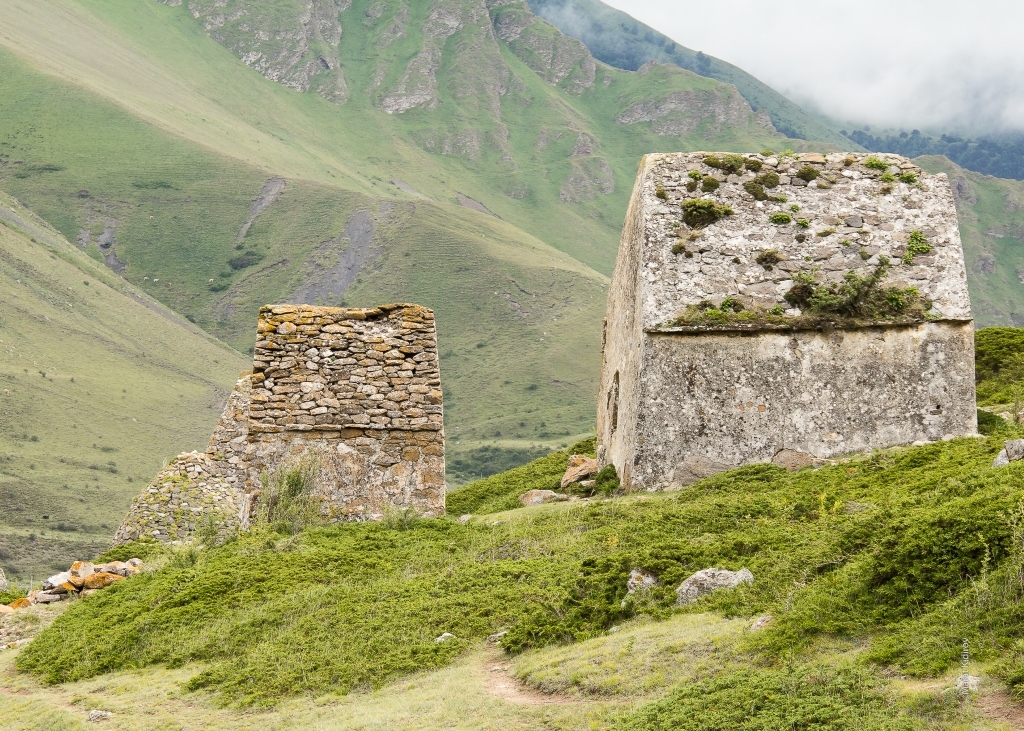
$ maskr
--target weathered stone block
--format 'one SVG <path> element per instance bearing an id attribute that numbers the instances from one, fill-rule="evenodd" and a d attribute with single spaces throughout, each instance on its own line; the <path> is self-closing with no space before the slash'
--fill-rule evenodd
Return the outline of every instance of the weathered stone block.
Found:
<path id="1" fill-rule="evenodd" d="M 609 296 L 602 360 L 602 380 L 598 411 L 598 454 L 601 465 L 614 464 L 626 489 L 665 489 L 744 464 L 775 461 L 791 468 L 847 453 L 976 433 L 972 318 L 955 208 L 946 175 L 930 176 L 896 155 L 878 155 L 917 177 L 886 182 L 864 165 L 865 155 L 830 154 L 796 161 L 748 155 L 762 163 L 760 173 L 744 172 L 709 195 L 694 191 L 687 207 L 718 205 L 718 220 L 684 223 L 684 197 L 659 198 L 657 192 L 692 172 L 708 175 L 707 153 L 649 155 L 642 164 L 628 213 Z M 915 288 L 930 310 L 906 317 L 874 315 L 839 319 L 807 316 L 785 297 L 803 277 L 821 285 L 875 272 L 884 256 L 891 262 L 880 286 Z M 768 200 L 756 200 L 744 185 L 771 170 L 781 178 Z M 815 165 L 821 175 L 809 185 L 795 177 L 804 164 Z M 693 312 L 711 306 L 717 318 L 692 319 Z M 847 232 L 834 230 L 843 220 L 851 225 Z"/>

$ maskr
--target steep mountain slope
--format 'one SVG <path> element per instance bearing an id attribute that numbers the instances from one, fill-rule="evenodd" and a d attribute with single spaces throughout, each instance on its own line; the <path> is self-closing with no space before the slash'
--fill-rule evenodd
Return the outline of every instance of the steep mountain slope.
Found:
<path id="1" fill-rule="evenodd" d="M 965 256 L 972 306 L 978 326 L 1005 325 L 1024 326 L 1024 182 L 996 178 L 966 170 L 943 157 L 925 156 L 914 160 L 929 172 L 944 172 L 949 176 L 956 201 Z"/>
<path id="2" fill-rule="evenodd" d="M 38 67 L 71 79 L 179 134 L 287 177 L 300 177 L 382 196 L 404 196 L 391 180 L 442 203 L 477 200 L 488 210 L 608 275 L 621 217 L 640 155 L 653 150 L 701 147 L 743 148 L 786 145 L 731 87 L 670 66 L 647 75 L 619 71 L 594 62 L 584 47 L 535 17 L 520 2 L 483 4 L 483 0 L 414 0 L 409 3 L 353 2 L 340 12 L 341 41 L 335 50 L 345 74 L 346 102 L 327 101 L 317 94 L 315 83 L 305 95 L 263 80 L 236 60 L 275 54 L 274 39 L 299 33 L 306 22 L 299 5 L 235 0 L 225 16 L 214 3 L 165 8 L 150 0 L 126 6 L 101 0 L 80 0 L 41 7 L 18 0 L 2 0 L 5 19 L 0 41 Z M 253 31 L 242 12 L 259 9 L 258 24 L 273 21 L 274 33 Z M 238 39 L 243 32 L 252 37 L 259 50 Z"/>
<path id="3" fill-rule="evenodd" d="M 628 15 L 597 0 L 529 0 L 531 10 L 566 34 L 582 41 L 600 61 L 621 69 L 636 70 L 650 61 L 674 64 L 703 76 L 734 85 L 755 110 L 765 109 L 776 129 L 790 137 L 830 143 L 845 149 L 860 150 L 860 146 L 840 134 L 837 128 L 801 108 L 742 69 L 719 59 L 685 47 Z"/>
<path id="4" fill-rule="evenodd" d="M 26 580 L 107 546 L 130 500 L 170 456 L 187 449 L 203 449 L 227 395 L 225 388 L 246 364 L 244 357 L 185 321 L 79 251 L 9 197 L 0 195 L 0 565 Z"/>
<path id="5" fill-rule="evenodd" d="M 591 427 L 603 296 L 637 162 L 650 149 L 759 147 L 785 143 L 733 88 L 668 65 L 639 75 L 596 63 L 584 46 L 532 15 L 524 4 L 460 0 L 312 3 L 198 2 L 168 7 L 148 0 L 127 5 L 106 0 L 69 0 L 40 6 L 23 0 L 0 0 L 0 42 L 9 49 L 0 53 L 0 183 L 100 261 L 242 351 L 250 348 L 255 310 L 264 302 L 297 299 L 327 304 L 417 300 L 438 310 L 453 464 L 461 464 L 459 452 L 478 446 L 513 448 L 558 444 Z"/>
<path id="6" fill-rule="evenodd" d="M 75 239 L 81 248 L 244 352 L 253 347 L 255 312 L 266 302 L 297 300 L 327 303 L 419 302 L 437 309 L 446 399 L 446 417 L 455 454 L 466 440 L 557 443 L 591 427 L 605 277 L 501 220 L 459 206 L 441 205 L 420 199 L 387 200 L 314 182 L 275 176 L 153 128 L 97 97 L 31 71 L 8 53 L 0 79 L 0 126 L 10 131 L 0 142 L 7 163 L 0 171 L 0 182 Z"/>

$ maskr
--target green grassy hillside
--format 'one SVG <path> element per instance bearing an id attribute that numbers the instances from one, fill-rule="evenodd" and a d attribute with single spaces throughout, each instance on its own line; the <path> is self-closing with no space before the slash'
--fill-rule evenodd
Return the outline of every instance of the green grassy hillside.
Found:
<path id="1" fill-rule="evenodd" d="M 997 325 L 1024 326 L 1024 245 L 1024 182 L 995 178 L 961 168 L 943 157 L 925 157 L 914 160 L 930 173 L 944 172 L 949 176 L 955 196 L 968 273 L 968 282 L 974 314 L 979 327 Z"/>
<path id="2" fill-rule="evenodd" d="M 168 458 L 183 450 L 204 449 L 234 378 L 247 365 L 244 358 L 129 285 L 104 266 L 88 258 L 13 200 L 0 194 L 0 565 L 23 581 L 45 575 L 108 544 L 129 503 Z"/>
<path id="3" fill-rule="evenodd" d="M 645 76 L 596 65 L 592 82 L 579 93 L 553 83 L 552 60 L 532 50 L 557 41 L 561 34 L 516 3 L 498 6 L 479 18 L 479 0 L 452 0 L 446 5 L 462 27 L 444 41 L 435 80 L 424 104 L 393 115 L 381 108 L 398 87 L 410 61 L 432 46 L 428 2 L 418 0 L 410 5 L 400 34 L 387 46 L 380 39 L 396 22 L 397 7 L 357 0 L 339 15 L 344 32 L 338 49 L 349 92 L 346 104 L 334 104 L 311 91 L 302 95 L 257 75 L 212 38 L 185 7 L 163 7 L 149 0 L 127 6 L 107 0 L 81 0 L 37 8 L 6 0 L 3 44 L 38 68 L 67 78 L 178 134 L 287 177 L 299 177 L 390 197 L 405 197 L 391 181 L 397 178 L 437 202 L 458 204 L 459 193 L 479 201 L 502 218 L 605 273 L 609 274 L 622 215 L 640 156 L 649 151 L 702 148 L 750 149 L 786 143 L 761 125 L 732 87 L 674 67 Z M 654 121 L 615 121 L 638 102 L 663 102 L 680 93 L 690 103 L 661 112 L 669 123 L 656 134 Z M 299 6 L 279 2 L 273 21 L 283 34 L 299 27 Z M 230 47 L 239 31 L 224 28 L 218 34 Z M 267 5 L 239 1 L 232 4 L 241 10 Z M 577 65 L 590 56 L 580 44 Z M 58 55 L 47 52 L 55 44 L 65 51 Z M 527 25 L 519 36 L 506 29 Z"/>
<path id="4" fill-rule="evenodd" d="M 537 444 L 556 445 L 591 427 L 598 362 L 599 327 L 607 278 L 501 220 L 460 207 L 415 200 L 391 201 L 309 181 L 288 179 L 278 197 L 250 222 L 243 239 L 238 236 L 270 175 L 145 124 L 91 94 L 35 72 L 4 51 L 0 90 L 0 115 L 8 132 L 0 148 L 0 183 L 75 239 L 93 259 L 126 263 L 123 276 L 245 353 L 253 347 L 255 314 L 262 303 L 300 299 L 321 304 L 367 304 L 414 300 L 437 310 L 450 444 L 453 456 L 483 442 L 509 449 Z"/>

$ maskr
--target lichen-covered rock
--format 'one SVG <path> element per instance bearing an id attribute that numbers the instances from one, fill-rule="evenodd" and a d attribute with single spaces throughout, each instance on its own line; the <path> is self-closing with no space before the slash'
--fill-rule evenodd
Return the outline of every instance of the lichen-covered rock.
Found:
<path id="1" fill-rule="evenodd" d="M 1008 465 L 1011 461 L 1018 461 L 1024 458 L 1024 439 L 1008 440 L 1004 442 L 1004 447 L 999 453 L 993 462 L 993 467 L 999 467 Z"/>
<path id="2" fill-rule="evenodd" d="M 8 604 L 7 606 L 14 610 L 18 610 L 26 608 L 31 606 L 32 602 L 26 597 L 22 597 Z"/>
<path id="3" fill-rule="evenodd" d="M 795 450 L 783 449 L 772 458 L 772 463 L 791 472 L 810 466 L 814 465 L 814 458 L 809 454 Z"/>
<path id="4" fill-rule="evenodd" d="M 627 580 L 627 593 L 632 594 L 649 590 L 659 583 L 658 577 L 645 569 L 633 568 Z"/>
<path id="5" fill-rule="evenodd" d="M 563 501 L 567 499 L 567 496 L 550 490 L 532 490 L 522 494 L 519 498 L 522 505 L 527 506 L 531 506 L 540 505 L 549 502 Z"/>
<path id="6" fill-rule="evenodd" d="M 70 572 L 62 572 L 46 579 L 43 583 L 43 590 L 49 590 L 61 586 L 69 582 L 71 576 Z"/>
<path id="7" fill-rule="evenodd" d="M 571 455 L 568 460 L 568 466 L 561 480 L 561 487 L 564 489 L 570 485 L 597 474 L 599 467 L 597 460 L 583 455 Z"/>
<path id="8" fill-rule="evenodd" d="M 121 575 L 104 572 L 98 572 L 86 577 L 84 587 L 86 589 L 102 589 L 118 581 L 125 580 Z"/>
<path id="9" fill-rule="evenodd" d="M 734 588 L 742 584 L 749 584 L 754 582 L 754 578 L 751 572 L 745 568 L 735 572 L 716 568 L 709 568 L 697 572 L 684 580 L 677 590 L 677 605 L 682 606 L 692 603 L 700 598 L 720 589 Z"/>

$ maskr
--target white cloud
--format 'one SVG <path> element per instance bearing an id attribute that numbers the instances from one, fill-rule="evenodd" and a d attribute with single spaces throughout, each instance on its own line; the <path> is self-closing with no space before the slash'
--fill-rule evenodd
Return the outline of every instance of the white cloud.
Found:
<path id="1" fill-rule="evenodd" d="M 1024 130 L 1024 4 L 1002 0 L 975 0 L 969 3 L 950 0 L 866 0 L 839 2 L 820 0 L 786 0 L 782 3 L 768 3 L 761 0 L 721 0 L 699 2 L 672 0 L 603 0 L 689 47 L 734 63 L 796 101 L 817 108 L 841 122 L 928 129 L 958 129 L 975 132 L 1002 129 Z"/>

